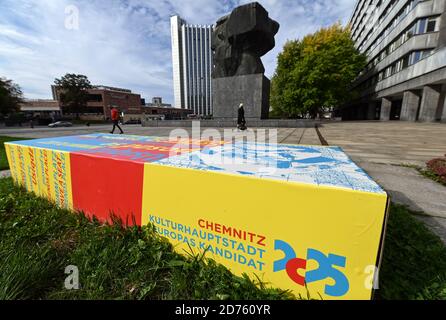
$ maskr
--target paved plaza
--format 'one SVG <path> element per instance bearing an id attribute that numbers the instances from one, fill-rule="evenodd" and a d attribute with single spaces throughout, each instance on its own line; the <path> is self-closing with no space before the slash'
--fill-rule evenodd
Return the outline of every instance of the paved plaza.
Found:
<path id="1" fill-rule="evenodd" d="M 341 146 L 356 162 L 364 162 L 377 164 L 410 165 L 423 165 L 432 158 L 443 156 L 446 152 L 446 124 L 434 123 L 418 123 L 394 121 L 390 122 L 325 122 L 319 125 L 319 130 L 325 140 L 331 145 Z M 29 128 L 0 128 L 0 135 L 33 138 L 42 138 L 56 136 L 64 136 L 86 134 L 95 132 L 106 133 L 111 129 L 111 125 L 97 125 L 93 126 L 79 126 L 68 128 L 57 128 L 37 127 L 33 129 Z M 320 145 L 321 141 L 314 128 L 278 128 L 277 133 L 277 143 L 312 145 Z M 124 129 L 126 134 L 168 137 L 174 128 L 158 128 L 142 127 L 138 125 L 125 125 Z M 224 129 L 217 128 L 223 137 Z M 191 132 L 191 128 L 185 128 L 189 133 Z M 237 135 L 244 135 L 240 131 Z M 210 128 L 202 128 L 203 131 Z"/>
<path id="2" fill-rule="evenodd" d="M 446 124 L 436 123 L 420 123 L 392 121 L 390 122 L 344 122 L 324 124 L 320 131 L 330 145 L 336 145 L 340 146 L 356 161 L 363 161 L 375 163 L 392 164 L 407 164 L 424 165 L 425 162 L 433 158 L 443 156 L 446 152 Z"/>
<path id="3" fill-rule="evenodd" d="M 415 169 L 405 166 L 410 165 L 422 166 L 430 159 L 443 156 L 446 152 L 446 124 L 434 123 L 418 123 L 393 121 L 391 122 L 325 122 L 319 125 L 319 130 L 323 140 L 330 145 L 342 147 L 350 157 L 389 192 L 394 202 L 407 205 L 413 210 L 426 213 L 427 217 L 418 216 L 436 232 L 446 244 L 446 188 L 422 176 Z M 85 134 L 96 132 L 107 133 L 111 127 L 107 125 L 98 125 L 88 127 L 84 126 L 68 128 L 0 128 L 0 135 L 19 137 L 36 138 Z M 291 144 L 314 145 L 321 145 L 321 140 L 315 128 L 279 128 L 277 132 L 277 142 Z M 149 128 L 136 125 L 128 125 L 123 127 L 126 134 L 168 137 L 173 128 Z M 217 129 L 223 137 L 224 129 Z M 244 135 L 241 131 L 236 135 Z M 191 132 L 190 128 L 185 130 Z"/>
<path id="4" fill-rule="evenodd" d="M 330 145 L 337 145 L 341 147 L 351 156 L 353 160 L 386 189 L 391 196 L 393 202 L 408 205 L 412 210 L 423 212 L 428 216 L 416 216 L 427 224 L 446 244 L 446 188 L 420 175 L 416 170 L 404 165 L 413 165 L 424 166 L 426 162 L 436 157 L 440 157 L 446 155 L 446 124 L 434 123 L 393 122 L 345 122 L 324 124 L 319 130 Z"/>

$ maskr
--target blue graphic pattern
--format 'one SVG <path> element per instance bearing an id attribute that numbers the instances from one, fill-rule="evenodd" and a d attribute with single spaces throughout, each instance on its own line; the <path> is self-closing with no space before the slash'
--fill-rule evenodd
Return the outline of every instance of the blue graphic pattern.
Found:
<path id="1" fill-rule="evenodd" d="M 188 154 L 184 154 L 156 161 L 156 163 L 172 166 L 181 167 L 197 170 L 214 171 L 261 178 L 342 188 L 353 190 L 377 193 L 385 193 L 383 189 L 375 182 L 345 154 L 341 148 L 337 147 L 307 146 L 281 145 L 259 143 L 255 144 L 250 143 L 240 144 L 235 143 L 216 147 L 208 148 Z"/>

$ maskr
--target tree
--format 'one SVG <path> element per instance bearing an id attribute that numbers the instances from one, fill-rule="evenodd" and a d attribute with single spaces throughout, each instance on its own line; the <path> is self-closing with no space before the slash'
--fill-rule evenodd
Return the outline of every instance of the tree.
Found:
<path id="1" fill-rule="evenodd" d="M 20 108 L 19 104 L 23 102 L 23 94 L 20 87 L 11 80 L 4 78 L 0 78 L 0 115 L 5 116 L 11 113 L 18 112 Z"/>
<path id="2" fill-rule="evenodd" d="M 358 52 L 350 36 L 350 31 L 348 27 L 343 27 L 338 23 L 327 28 L 323 28 L 313 34 L 307 35 L 301 40 L 288 41 L 285 45 L 283 50 L 278 57 L 278 65 L 271 84 L 271 104 L 274 115 L 289 117 L 308 117 L 315 118 L 317 114 L 326 109 L 340 106 L 352 98 L 351 84 L 366 64 L 366 56 Z"/>
<path id="3" fill-rule="evenodd" d="M 86 110 L 88 98 L 88 93 L 87 89 L 92 88 L 91 84 L 87 77 L 88 76 L 73 74 L 67 74 L 60 79 L 55 79 L 55 84 L 59 94 L 59 99 L 61 103 L 61 107 L 64 113 L 72 114 L 76 114 L 78 119 L 80 113 L 82 113 Z"/>

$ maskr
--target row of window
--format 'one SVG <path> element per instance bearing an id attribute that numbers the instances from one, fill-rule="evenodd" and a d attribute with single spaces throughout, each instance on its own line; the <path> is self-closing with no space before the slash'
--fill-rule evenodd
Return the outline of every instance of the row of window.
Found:
<path id="1" fill-rule="evenodd" d="M 370 78 L 359 86 L 357 87 L 361 90 L 364 90 L 393 75 L 401 71 L 427 57 L 434 53 L 434 49 L 428 49 L 424 50 L 414 51 L 406 55 L 400 59 L 396 61 L 386 68 L 374 76 Z"/>
<path id="2" fill-rule="evenodd" d="M 370 18 L 366 19 L 368 15 L 367 12 L 364 13 L 361 20 L 357 26 L 355 26 L 356 21 L 353 25 L 351 29 L 354 30 L 352 37 L 356 42 L 359 38 L 361 38 L 364 33 L 365 32 L 367 27 L 370 23 L 373 18 L 379 11 L 381 7 L 383 0 L 378 0 L 376 5 L 369 17 Z M 368 9 L 372 4 L 372 0 L 367 8 Z M 391 0 L 391 6 L 394 1 L 398 1 L 396 0 Z M 381 14 L 380 19 L 384 16 Z M 357 20 L 359 16 L 357 17 L 356 17 L 355 21 Z M 385 3 L 389 0 L 384 0 Z M 360 30 L 360 28 L 362 24 L 362 28 Z M 386 8 L 386 12 L 388 13 L 387 10 Z"/>
<path id="3" fill-rule="evenodd" d="M 368 32 L 367 37 L 360 43 L 362 44 L 366 42 L 370 37 L 373 33 L 381 24 L 387 17 L 392 10 L 400 0 L 390 0 L 390 2 L 381 14 L 378 20 L 374 25 L 372 29 Z M 372 21 L 370 21 L 374 15 L 378 13 L 381 7 L 383 0 L 378 0 L 378 3 L 377 3 L 375 8 L 368 21 L 364 25 L 359 34 L 355 39 L 355 41 L 359 39 L 363 34 L 366 30 L 366 28 L 369 24 Z M 413 7 L 417 4 L 416 3 L 412 4 L 410 2 L 412 1 L 409 1 L 408 6 L 412 5 Z M 365 18 L 367 14 L 365 14 L 363 19 Z M 402 10 L 403 13 L 406 7 Z M 385 0 L 385 2 L 388 2 L 389 0 Z M 397 15 L 400 15 L 401 11 L 400 13 Z"/>
<path id="4" fill-rule="evenodd" d="M 381 15 L 378 21 L 369 31 L 367 35 L 363 41 L 361 42 L 360 49 L 362 49 L 363 45 L 370 39 L 372 35 L 375 31 L 387 17 L 393 9 L 397 3 L 399 1 L 397 0 L 392 0 L 389 5 L 384 11 Z M 404 7 L 402 11 L 398 13 L 392 21 L 387 27 L 384 31 L 392 28 L 397 24 L 399 23 L 402 18 L 404 18 L 411 9 L 411 4 L 413 4 L 413 8 L 416 4 L 414 0 L 412 1 L 411 1 Z"/>
<path id="5" fill-rule="evenodd" d="M 369 47 L 366 51 L 366 55 L 370 52 L 383 41 L 398 24 L 407 16 L 410 11 L 416 7 L 418 3 L 425 1 L 423 0 L 411 0 L 407 2 L 407 3 L 394 18 Z M 380 18 L 380 22 L 374 27 L 370 31 L 365 39 L 364 39 L 359 47 L 359 51 L 362 51 L 366 42 L 370 39 L 371 36 L 381 23 L 382 21 Z M 385 17 L 382 18 L 385 19 Z"/>
<path id="6" fill-rule="evenodd" d="M 364 15 L 361 15 L 360 13 L 363 9 L 366 10 L 372 5 L 373 1 L 374 0 L 370 0 L 369 4 L 364 6 L 364 4 L 366 1 L 364 2 L 362 7 L 359 9 L 359 13 L 356 15 L 356 12 L 355 10 L 354 16 L 356 16 L 353 21 L 351 25 L 352 26 L 352 30 L 355 30 L 352 36 L 356 41 L 355 37 L 359 30 L 359 26 L 361 25 L 361 22 L 364 22 L 366 17 L 367 17 L 367 12 L 364 13 Z M 378 4 L 376 6 L 378 9 L 381 4 L 382 0 L 378 0 Z M 361 36 L 364 30 L 365 27 L 365 25 L 358 36 L 359 37 Z M 357 27 L 356 24 L 358 21 L 359 17 L 363 18 L 359 22 Z"/>
<path id="7" fill-rule="evenodd" d="M 436 17 L 423 18 L 416 21 L 398 36 L 396 39 L 380 52 L 376 55 L 374 59 L 368 64 L 366 68 L 361 74 L 362 74 L 372 69 L 381 61 L 397 49 L 403 44 L 411 38 L 416 35 L 432 32 L 438 31 L 440 17 L 438 16 Z"/>
<path id="8" fill-rule="evenodd" d="M 399 0 L 391 0 L 389 5 L 383 12 L 380 17 L 378 21 L 378 25 L 382 23 L 387 17 L 389 14 L 393 9 L 396 5 Z"/>
<path id="9" fill-rule="evenodd" d="M 211 84 L 211 69 L 210 67 L 212 59 L 210 47 L 210 36 L 211 28 L 198 28 L 186 27 L 186 43 L 184 44 L 186 48 L 185 66 L 187 70 L 184 75 L 185 79 L 185 93 L 188 107 L 203 109 L 207 108 L 211 103 L 209 99 L 211 92 L 210 88 Z M 198 99 L 198 96 L 207 97 L 207 99 Z M 208 62 L 203 65 L 198 61 L 204 61 Z"/>

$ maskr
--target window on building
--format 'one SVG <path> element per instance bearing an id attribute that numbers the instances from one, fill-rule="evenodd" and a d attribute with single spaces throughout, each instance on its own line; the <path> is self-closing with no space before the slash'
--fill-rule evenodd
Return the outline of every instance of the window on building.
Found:
<path id="1" fill-rule="evenodd" d="M 396 66 L 396 72 L 400 72 L 402 69 L 402 60 L 398 60 L 400 61 L 397 61 Z"/>
<path id="2" fill-rule="evenodd" d="M 402 69 L 404 69 L 408 67 L 409 65 L 409 61 L 410 55 L 406 55 L 402 60 Z"/>
<path id="3" fill-rule="evenodd" d="M 391 65 L 390 73 L 391 75 L 395 74 L 398 70 L 397 69 L 398 63 L 395 63 Z"/>
<path id="4" fill-rule="evenodd" d="M 421 55 L 421 59 L 423 59 L 429 56 L 433 53 L 433 50 L 426 50 L 422 51 Z"/>
<path id="5" fill-rule="evenodd" d="M 101 102 L 103 101 L 102 96 L 101 94 L 89 94 L 88 97 L 88 101 L 91 102 Z"/>
<path id="6" fill-rule="evenodd" d="M 406 6 L 405 6 L 403 15 L 407 15 L 411 8 L 409 7 L 411 6 L 409 2 Z"/>
<path id="7" fill-rule="evenodd" d="M 423 18 L 425 19 L 420 19 L 418 22 L 418 27 L 417 34 L 420 34 L 425 33 L 426 29 L 427 19 Z"/>
<path id="8" fill-rule="evenodd" d="M 393 52 L 398 46 L 397 41 L 393 42 L 392 42 L 389 48 L 389 52 Z"/>
<path id="9" fill-rule="evenodd" d="M 422 53 L 420 52 L 422 51 L 415 51 L 417 52 L 413 52 L 412 55 L 411 64 L 414 64 L 421 60 Z"/>
<path id="10" fill-rule="evenodd" d="M 415 35 L 416 34 L 416 30 L 417 24 L 414 24 L 407 32 L 407 38 L 409 39 Z"/>
<path id="11" fill-rule="evenodd" d="M 101 107 L 88 107 L 86 111 L 86 113 L 93 114 L 102 114 L 104 113 L 104 109 Z"/>
<path id="12" fill-rule="evenodd" d="M 431 18 L 428 20 L 426 32 L 432 32 L 436 31 L 436 25 L 437 19 L 435 18 Z"/>

